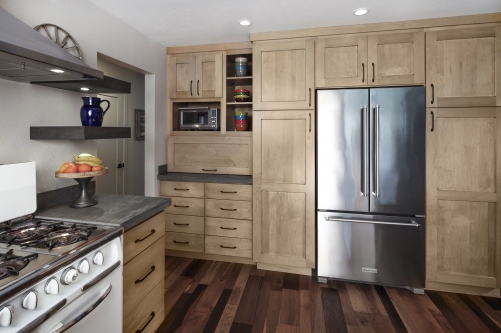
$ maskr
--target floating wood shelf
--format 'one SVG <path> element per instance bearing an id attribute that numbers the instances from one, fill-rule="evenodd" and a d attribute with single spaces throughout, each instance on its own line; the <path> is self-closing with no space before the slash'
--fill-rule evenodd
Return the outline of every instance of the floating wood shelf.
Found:
<path id="1" fill-rule="evenodd" d="M 31 83 L 34 84 L 41 85 L 71 91 L 88 94 L 111 93 L 120 94 L 130 94 L 131 90 L 131 83 L 110 77 L 104 76 L 102 80 L 86 80 L 64 81 L 55 81 L 33 82 Z M 88 90 L 82 92 L 81 88 L 87 88 Z"/>
<path id="2" fill-rule="evenodd" d="M 228 102 L 225 104 L 230 105 L 252 105 L 252 102 Z"/>
<path id="3" fill-rule="evenodd" d="M 32 126 L 30 129 L 30 140 L 81 140 L 104 139 L 127 138 L 131 138 L 131 127 L 104 127 L 82 126 Z"/>
<path id="4" fill-rule="evenodd" d="M 227 80 L 241 80 L 252 79 L 252 76 L 245 76 L 241 77 L 227 77 Z"/>

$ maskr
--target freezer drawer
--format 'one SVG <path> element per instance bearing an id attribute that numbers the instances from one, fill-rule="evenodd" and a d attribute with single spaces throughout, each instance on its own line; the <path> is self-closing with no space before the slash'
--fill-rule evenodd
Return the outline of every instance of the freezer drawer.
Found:
<path id="1" fill-rule="evenodd" d="M 357 214 L 318 212 L 317 220 L 318 254 L 318 277 L 332 278 L 414 288 L 424 288 L 425 276 L 425 218 L 406 218 Z"/>

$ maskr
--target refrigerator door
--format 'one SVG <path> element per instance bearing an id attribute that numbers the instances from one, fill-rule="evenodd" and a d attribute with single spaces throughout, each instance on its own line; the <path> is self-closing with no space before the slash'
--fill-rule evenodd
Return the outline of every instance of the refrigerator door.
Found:
<path id="1" fill-rule="evenodd" d="M 371 176 L 370 213 L 413 215 L 425 215 L 425 133 L 426 129 L 425 108 L 425 87 L 399 87 L 397 88 L 382 88 L 370 89 L 370 121 L 371 155 L 370 172 Z"/>
<path id="2" fill-rule="evenodd" d="M 317 207 L 321 210 L 368 211 L 369 207 L 369 143 L 368 130 L 369 122 L 368 113 L 369 89 L 353 89 L 351 90 L 322 90 L 317 92 Z"/>
<path id="3" fill-rule="evenodd" d="M 424 218 L 394 217 L 379 215 L 319 212 L 317 216 L 318 260 L 317 277 L 342 279 L 405 287 L 412 289 L 424 289 L 425 277 L 425 223 Z"/>

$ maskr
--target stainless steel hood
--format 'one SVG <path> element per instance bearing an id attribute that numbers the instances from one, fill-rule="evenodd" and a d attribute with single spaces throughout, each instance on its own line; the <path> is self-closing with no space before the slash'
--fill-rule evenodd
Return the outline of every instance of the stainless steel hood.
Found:
<path id="1" fill-rule="evenodd" d="M 92 68 L 76 57 L 70 54 L 65 50 L 24 23 L 0 7 L 0 78 L 31 83 L 53 81 L 95 80 L 103 78 L 103 72 Z M 65 71 L 62 73 L 58 73 L 52 72 L 53 69 Z"/>

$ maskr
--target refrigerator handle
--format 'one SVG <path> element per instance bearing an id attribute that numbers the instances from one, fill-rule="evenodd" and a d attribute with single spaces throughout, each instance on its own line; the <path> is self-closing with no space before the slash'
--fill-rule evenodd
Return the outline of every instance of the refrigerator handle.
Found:
<path id="1" fill-rule="evenodd" d="M 379 197 L 379 105 L 375 105 L 374 109 L 374 143 L 373 141 L 374 147 L 374 158 L 373 162 L 374 166 L 373 168 L 374 172 L 373 179 L 373 190 L 372 194 L 376 197 Z"/>
<path id="2" fill-rule="evenodd" d="M 330 216 L 325 216 L 325 220 L 328 221 L 342 222 L 359 223 L 375 224 L 388 225 L 402 226 L 415 227 L 419 227 L 422 225 L 411 219 L 411 223 L 390 222 L 388 221 L 376 221 L 357 219 L 339 218 Z"/>
<path id="3" fill-rule="evenodd" d="M 368 127 L 367 106 L 363 105 L 361 109 L 362 115 L 362 151 L 363 157 L 361 175 L 361 193 L 364 197 L 368 197 L 368 179 L 367 175 L 368 169 Z"/>

